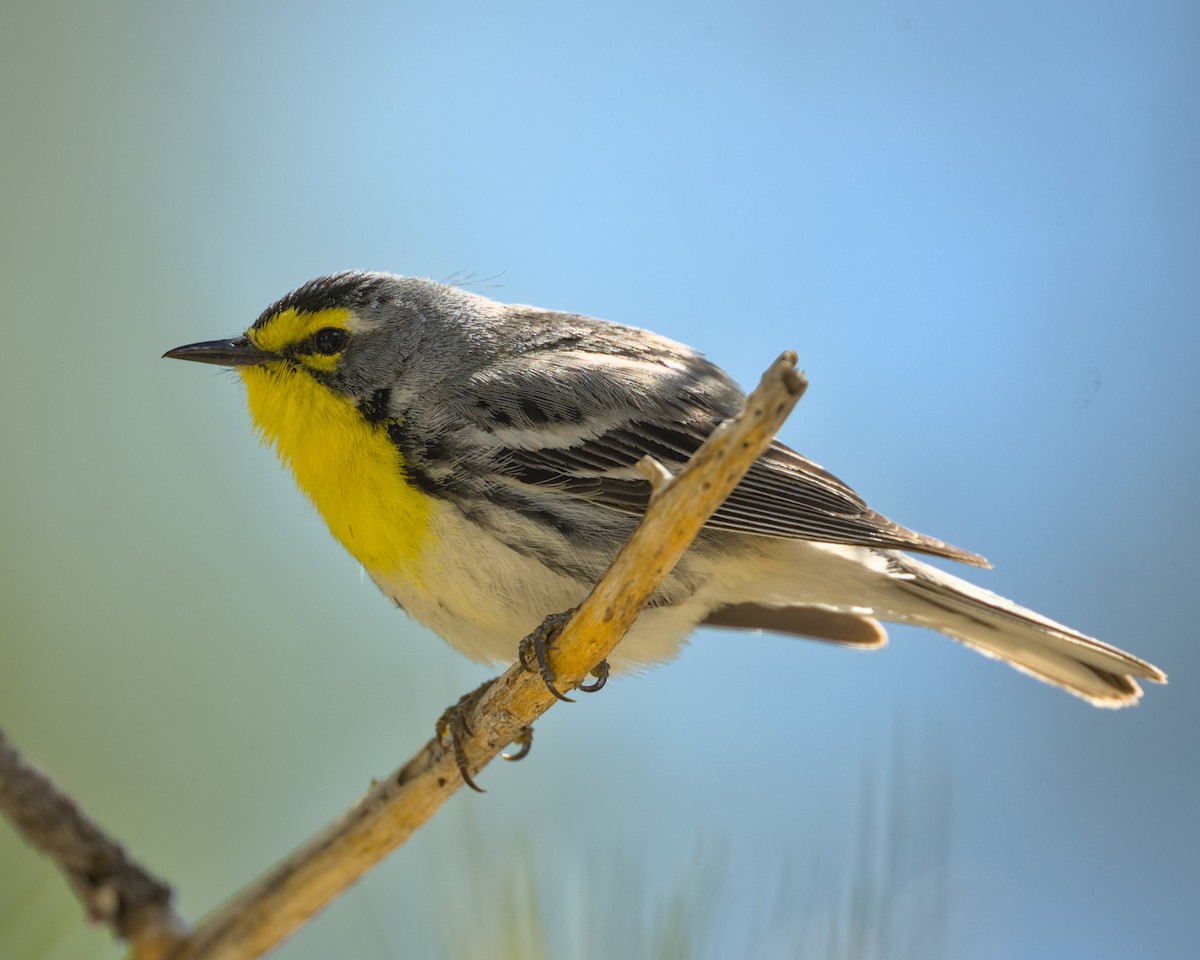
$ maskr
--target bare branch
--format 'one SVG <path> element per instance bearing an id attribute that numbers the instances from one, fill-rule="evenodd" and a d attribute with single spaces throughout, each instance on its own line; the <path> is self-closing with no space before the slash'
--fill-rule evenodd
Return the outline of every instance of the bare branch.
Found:
<path id="1" fill-rule="evenodd" d="M 159 957 L 165 947 L 174 943 L 186 926 L 171 909 L 171 888 L 130 859 L 123 848 L 94 822 L 42 770 L 25 762 L 4 731 L 0 728 L 0 807 L 31 846 L 50 857 L 60 867 L 91 919 L 107 924 L 117 936 L 130 942 L 132 956 L 141 960 Z"/>
<path id="2" fill-rule="evenodd" d="M 571 618 L 551 650 L 551 662 L 561 689 L 575 688 L 621 639 L 648 599 L 668 575 L 702 527 L 770 442 L 804 391 L 807 382 L 795 369 L 796 355 L 786 352 L 767 372 L 740 415 L 718 428 L 677 476 L 652 470 L 655 495 L 646 515 L 598 585 Z M 406 840 L 463 784 L 453 753 L 433 739 L 395 774 L 373 785 L 364 798 L 321 833 L 199 925 L 170 956 L 174 960 L 253 958 L 271 949 Z M 481 696 L 468 720 L 471 735 L 461 743 L 471 774 L 482 768 L 556 702 L 539 677 L 514 665 Z"/>
<path id="3" fill-rule="evenodd" d="M 104 922 L 131 945 L 131 960 L 207 960 L 258 957 L 276 945 L 413 834 L 464 783 L 453 753 L 433 738 L 400 770 L 372 787 L 358 804 L 190 933 L 171 905 L 171 889 L 140 866 L 41 771 L 25 762 L 0 729 L 0 805 L 29 843 L 56 861 L 92 918 Z M 573 614 L 549 654 L 556 681 L 564 689 L 577 687 L 623 637 L 648 599 L 669 574 L 701 528 L 773 438 L 807 385 L 795 368 L 795 354 L 786 353 L 771 367 L 739 416 L 719 427 L 677 476 L 647 457 L 639 466 L 654 491 L 647 514 L 595 589 Z M 471 734 L 459 741 L 468 771 L 475 774 L 556 702 L 540 677 L 515 665 L 472 701 L 468 723 Z"/>

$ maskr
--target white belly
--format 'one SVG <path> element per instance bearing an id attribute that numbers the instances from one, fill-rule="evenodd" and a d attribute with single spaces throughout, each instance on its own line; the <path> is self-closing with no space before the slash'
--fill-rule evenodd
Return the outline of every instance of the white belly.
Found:
<path id="1" fill-rule="evenodd" d="M 516 658 L 518 643 L 550 613 L 568 609 L 579 603 L 586 591 L 571 580 L 553 572 L 535 560 L 514 551 L 477 526 L 465 520 L 455 507 L 440 501 L 435 506 L 430 529 L 430 541 L 421 556 L 421 589 L 404 575 L 374 577 L 379 587 L 417 621 L 431 628 L 464 655 L 481 662 L 511 662 Z"/>
<path id="2" fill-rule="evenodd" d="M 402 576 L 375 576 L 378 586 L 415 620 L 431 628 L 457 650 L 475 661 L 504 665 L 516 660 L 519 642 L 549 615 L 571 609 L 584 599 L 594 584 L 578 582 L 505 545 L 488 532 L 468 521 L 453 506 L 439 501 L 432 518 L 430 543 L 421 555 L 421 589 L 410 578 Z M 698 596 L 676 605 L 645 610 L 609 660 L 615 671 L 635 669 L 672 658 L 694 626 L 714 604 Z"/>
<path id="3" fill-rule="evenodd" d="M 430 540 L 421 557 L 421 588 L 404 576 L 376 576 L 377 585 L 412 617 L 436 632 L 457 650 L 475 661 L 506 665 L 516 659 L 519 642 L 551 614 L 571 609 L 583 600 L 593 584 L 578 582 L 512 549 L 467 519 L 453 506 L 441 500 L 435 505 Z M 646 609 L 609 659 L 614 671 L 636 669 L 674 657 L 689 633 L 710 611 L 726 603 L 749 601 L 806 604 L 865 615 L 878 608 L 879 588 L 888 586 L 881 555 L 863 548 L 749 537 L 736 539 L 751 549 L 721 560 L 688 555 L 702 585 L 690 598 L 673 605 Z"/>

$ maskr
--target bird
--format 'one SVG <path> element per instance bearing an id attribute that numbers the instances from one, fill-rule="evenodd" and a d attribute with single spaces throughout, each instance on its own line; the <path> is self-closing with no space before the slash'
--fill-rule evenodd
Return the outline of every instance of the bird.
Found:
<path id="1" fill-rule="evenodd" d="M 649 507 L 650 485 L 636 465 L 648 454 L 672 472 L 682 466 L 719 424 L 741 411 L 746 396 L 730 376 L 696 350 L 650 331 L 572 313 L 503 303 L 453 285 L 381 272 L 346 271 L 311 279 L 270 306 L 239 336 L 178 346 L 163 356 L 233 368 L 242 380 L 254 429 L 276 453 L 338 540 L 393 602 L 471 660 L 511 664 L 520 643 L 550 615 L 580 604 Z M 886 644 L 885 622 L 929 628 L 1099 707 L 1125 707 L 1141 697 L 1140 681 L 1167 682 L 1158 667 L 911 556 L 916 553 L 986 568 L 983 557 L 903 527 L 871 509 L 850 485 L 775 439 L 716 513 L 609 657 L 613 672 L 637 672 L 675 657 L 697 626 L 789 634 L 864 650 Z"/>

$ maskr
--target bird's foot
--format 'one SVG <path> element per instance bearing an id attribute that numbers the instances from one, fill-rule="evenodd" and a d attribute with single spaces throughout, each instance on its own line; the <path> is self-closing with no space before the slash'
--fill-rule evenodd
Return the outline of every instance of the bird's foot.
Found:
<path id="1" fill-rule="evenodd" d="M 440 717 L 436 726 L 436 738 L 439 745 L 444 748 L 450 748 L 453 752 L 457 768 L 465 784 L 477 792 L 486 792 L 475 783 L 470 774 L 466 755 L 463 746 L 463 741 L 474 734 L 468 719 L 481 699 L 497 678 L 493 678 L 486 681 L 477 688 L 461 697 L 456 704 L 447 708 Z"/>
<path id="2" fill-rule="evenodd" d="M 581 683 L 576 689 L 588 693 L 599 692 L 606 684 L 610 674 L 610 667 L 606 659 L 599 662 L 590 673 L 594 678 L 593 682 L 589 683 Z"/>
<path id="3" fill-rule="evenodd" d="M 572 610 L 550 615 L 531 633 L 520 642 L 518 653 L 520 665 L 525 671 L 539 673 L 548 691 L 559 700 L 573 703 L 573 699 L 562 694 L 555 685 L 556 678 L 549 661 L 549 652 L 555 641 L 573 614 Z"/>
<path id="4" fill-rule="evenodd" d="M 549 661 L 549 651 L 574 612 L 573 610 L 549 616 L 530 634 L 521 641 L 518 652 L 520 664 L 525 671 L 538 673 L 550 693 L 563 702 L 574 702 L 572 698 L 561 693 L 556 686 L 556 678 Z M 602 660 L 590 673 L 595 679 L 590 683 L 581 683 L 575 688 L 586 693 L 598 692 L 606 684 L 610 670 L 607 660 Z"/>
<path id="5" fill-rule="evenodd" d="M 511 754 L 506 752 L 501 754 L 501 758 L 507 761 L 515 762 L 524 759 L 530 752 L 532 746 L 534 730 L 532 726 L 526 726 L 511 742 L 519 747 L 516 752 Z"/>

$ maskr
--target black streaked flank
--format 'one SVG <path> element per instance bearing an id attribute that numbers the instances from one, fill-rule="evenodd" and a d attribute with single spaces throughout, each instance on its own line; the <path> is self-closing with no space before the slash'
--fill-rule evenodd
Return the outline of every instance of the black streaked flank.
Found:
<path id="1" fill-rule="evenodd" d="M 380 423 L 389 418 L 389 412 L 391 396 L 391 388 L 381 388 L 357 404 L 359 410 L 367 421 L 373 423 Z"/>
<path id="2" fill-rule="evenodd" d="M 302 313 L 313 313 L 328 309 L 343 307 L 353 308 L 367 305 L 387 302 L 392 298 L 389 288 L 389 277 L 357 271 L 346 271 L 341 273 L 317 278 L 306 283 L 267 308 L 258 318 L 252 327 L 259 330 L 274 316 L 293 308 Z"/>
<path id="3" fill-rule="evenodd" d="M 562 514 L 548 508 L 527 507 L 524 512 L 526 516 L 535 521 L 554 530 L 565 540 L 572 543 L 579 535 L 578 526 Z"/>
<path id="4" fill-rule="evenodd" d="M 445 484 L 438 481 L 427 468 L 427 462 L 425 455 L 426 444 L 415 444 L 403 421 L 394 419 L 386 421 L 388 437 L 401 453 L 404 474 L 408 481 L 423 492 L 431 496 L 443 497 L 447 492 Z"/>
<path id="5" fill-rule="evenodd" d="M 402 418 L 391 415 L 391 388 L 381 388 L 358 402 L 357 407 L 368 422 L 384 426 L 390 440 L 400 453 L 404 474 L 408 481 L 426 494 L 445 498 L 455 491 L 456 483 L 454 474 L 441 469 L 450 455 L 444 437 L 431 436 L 418 439 Z"/>
<path id="6" fill-rule="evenodd" d="M 616 552 L 616 547 L 630 535 L 636 522 L 633 518 L 623 519 L 616 515 L 607 523 L 581 525 L 565 511 L 522 492 L 496 486 L 489 491 L 488 499 L 453 496 L 449 498 L 468 520 L 494 533 L 513 551 L 541 563 L 554 572 L 588 584 L 597 581 Z M 558 534 L 554 539 L 512 535 L 512 515 L 518 515 Z"/>
<path id="7" fill-rule="evenodd" d="M 448 452 L 446 445 L 443 441 L 436 438 L 432 438 L 424 442 L 421 451 L 423 461 L 434 463 L 447 460 Z"/>

